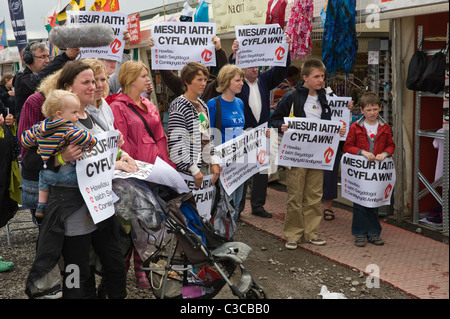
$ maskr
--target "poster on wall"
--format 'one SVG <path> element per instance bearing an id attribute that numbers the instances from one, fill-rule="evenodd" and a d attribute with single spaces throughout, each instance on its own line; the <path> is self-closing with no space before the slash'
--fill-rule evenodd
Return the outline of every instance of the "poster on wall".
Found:
<path id="1" fill-rule="evenodd" d="M 267 1 L 253 0 L 228 0 L 226 1 L 213 1 L 212 4 L 214 19 L 217 25 L 217 34 L 229 33 L 235 31 L 235 26 L 242 25 L 258 25 L 265 24 L 267 7 Z"/>

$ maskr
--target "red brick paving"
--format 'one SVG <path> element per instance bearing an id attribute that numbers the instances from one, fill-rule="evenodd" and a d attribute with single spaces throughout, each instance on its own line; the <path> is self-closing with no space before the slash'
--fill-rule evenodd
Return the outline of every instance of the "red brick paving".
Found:
<path id="1" fill-rule="evenodd" d="M 344 209 L 333 208 L 336 218 L 330 222 L 322 220 L 319 231 L 319 236 L 327 241 L 326 246 L 316 246 L 309 244 L 301 244 L 300 247 L 320 255 L 342 265 L 357 269 L 367 274 L 373 274 L 368 265 L 375 265 L 379 266 L 380 280 L 389 284 L 411 295 L 421 299 L 449 299 L 449 249 L 448 245 L 382 222 L 383 229 L 381 237 L 385 242 L 385 246 L 376 246 L 368 243 L 364 248 L 355 247 L 351 229 L 352 212 Z M 242 221 L 284 240 L 283 229 L 287 198 L 286 193 L 269 188 L 265 209 L 272 213 L 274 217 L 270 219 L 262 218 L 251 215 L 249 211 L 250 203 L 246 203 L 246 208 L 240 217 Z"/>

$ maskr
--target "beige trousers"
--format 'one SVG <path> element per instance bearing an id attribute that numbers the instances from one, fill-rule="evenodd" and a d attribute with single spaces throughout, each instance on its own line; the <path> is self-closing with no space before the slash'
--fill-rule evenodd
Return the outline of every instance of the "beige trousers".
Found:
<path id="1" fill-rule="evenodd" d="M 322 216 L 321 202 L 323 191 L 323 171 L 319 170 L 302 168 L 292 168 L 286 171 L 287 190 L 288 196 L 287 209 L 285 218 L 284 231 L 285 238 L 289 241 L 300 241 L 305 242 L 318 237 L 318 231 Z"/>

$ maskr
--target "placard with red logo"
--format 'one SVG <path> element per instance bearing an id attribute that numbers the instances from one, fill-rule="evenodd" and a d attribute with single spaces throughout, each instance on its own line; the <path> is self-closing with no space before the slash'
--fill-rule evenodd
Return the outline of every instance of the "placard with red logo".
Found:
<path id="1" fill-rule="evenodd" d="M 215 46 L 212 40 L 216 32 L 216 23 L 211 23 L 160 22 L 152 25 L 152 34 L 154 45 L 151 50 L 152 62 L 152 70 L 181 70 L 188 62 L 197 62 L 209 67 L 216 67 L 216 61 Z"/>
<path id="2" fill-rule="evenodd" d="M 223 186 L 228 195 L 230 195 L 247 180 L 257 173 L 269 167 L 269 140 L 266 136 L 267 124 L 262 124 L 256 128 L 245 132 L 241 135 L 216 147 L 215 150 L 221 161 L 220 164 L 222 171 L 220 174 L 220 179 Z"/>
<path id="3" fill-rule="evenodd" d="M 67 11 L 67 25 L 82 25 L 103 23 L 111 26 L 113 30 L 115 38 L 109 46 L 88 48 L 80 48 L 82 58 L 98 58 L 117 61 L 122 61 L 122 58 L 125 44 L 124 37 L 124 32 L 127 28 L 127 15 L 119 12 L 82 11 Z"/>
<path id="4" fill-rule="evenodd" d="M 386 158 L 383 162 L 375 161 L 371 162 L 362 156 L 345 153 L 341 160 L 341 192 L 343 197 L 353 202 L 366 207 L 373 208 L 391 204 L 391 199 L 396 180 L 395 164 L 392 158 Z"/>
<path id="5" fill-rule="evenodd" d="M 286 35 L 277 23 L 271 25 L 262 25 L 240 26 L 235 27 L 236 38 L 239 42 L 239 49 L 236 54 L 236 65 L 242 68 L 266 66 L 270 67 L 275 66 L 285 67 L 286 66 L 289 50 L 289 46 L 286 41 Z"/>
<path id="6" fill-rule="evenodd" d="M 322 120 L 306 118 L 302 118 L 286 117 L 285 122 L 289 128 L 284 134 L 279 149 L 277 159 L 277 165 L 292 167 L 298 167 L 325 170 L 333 170 L 334 162 L 335 161 L 340 139 L 339 132 L 343 122 Z"/>

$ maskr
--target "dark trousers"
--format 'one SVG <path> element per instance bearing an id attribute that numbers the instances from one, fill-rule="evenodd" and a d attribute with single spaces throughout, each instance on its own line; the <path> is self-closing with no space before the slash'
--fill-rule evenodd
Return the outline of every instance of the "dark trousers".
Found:
<path id="1" fill-rule="evenodd" d="M 260 211 L 264 209 L 264 206 L 266 202 L 267 192 L 268 178 L 268 174 L 257 173 L 248 181 L 244 184 L 244 188 L 241 203 L 240 201 L 239 211 L 241 212 L 244 210 L 245 206 L 247 190 L 248 187 L 251 187 L 251 198 L 250 203 L 251 201 L 252 212 Z"/>
<path id="2" fill-rule="evenodd" d="M 382 229 L 381 225 L 379 221 L 378 212 L 378 208 L 370 208 L 362 206 L 358 204 L 354 203 L 353 206 L 352 232 L 352 235 L 357 236 L 380 236 Z"/>
<path id="3" fill-rule="evenodd" d="M 96 253 L 99 257 L 104 269 L 104 273 L 108 298 L 113 299 L 123 299 L 127 296 L 126 289 L 126 273 L 125 260 L 122 253 L 119 239 L 109 227 L 102 230 L 97 230 L 89 234 L 80 236 L 65 236 L 64 241 L 63 252 L 65 267 L 63 291 L 63 298 L 72 299 L 77 299 L 96 298 L 95 285 L 93 282 L 93 275 L 91 271 L 90 260 L 90 253 L 91 245 Z M 80 285 L 78 289 L 70 286 L 74 273 L 73 268 L 68 267 L 71 265 L 76 265 L 80 275 L 79 281 Z"/>

